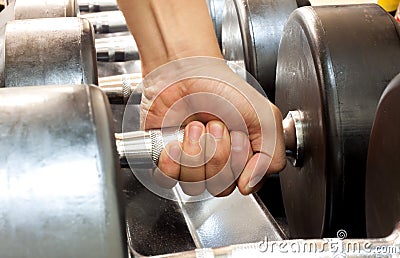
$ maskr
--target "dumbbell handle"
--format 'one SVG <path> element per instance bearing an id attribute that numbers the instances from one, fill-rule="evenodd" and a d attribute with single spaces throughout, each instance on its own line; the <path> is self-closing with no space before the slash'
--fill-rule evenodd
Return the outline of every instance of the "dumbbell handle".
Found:
<path id="1" fill-rule="evenodd" d="M 170 141 L 177 140 L 181 142 L 183 141 L 184 131 L 182 128 L 168 128 L 160 130 L 139 131 L 133 132 L 115 134 L 117 149 L 122 167 L 129 167 L 130 163 L 136 168 L 152 168 L 156 164 L 157 164 L 162 150 Z M 287 116 L 283 121 L 285 142 L 287 158 L 291 161 L 294 166 L 302 166 L 304 148 L 303 143 L 303 129 L 302 127 L 303 115 L 301 111 L 290 111 Z"/>
<path id="2" fill-rule="evenodd" d="M 130 101 L 130 104 L 139 104 L 141 97 L 141 88 L 138 86 L 142 79 L 141 72 L 136 74 L 127 74 L 114 76 L 104 77 L 99 78 L 99 86 L 102 90 L 107 96 L 111 104 L 127 104 L 130 97 L 135 98 Z"/>
<path id="3" fill-rule="evenodd" d="M 118 10 L 118 6 L 115 0 L 78 0 L 79 10 L 82 12 L 98 12 L 111 11 Z"/>
<path id="4" fill-rule="evenodd" d="M 84 14 L 79 17 L 84 18 L 85 18 L 89 20 L 92 24 L 96 33 L 102 34 L 103 33 L 108 33 L 123 32 L 128 31 L 128 30 L 125 19 L 121 11 L 106 11 L 108 12 L 92 13 Z"/>
<path id="5" fill-rule="evenodd" d="M 95 39 L 95 43 L 97 58 L 98 61 L 109 62 L 121 62 L 135 60 L 139 60 L 138 47 L 137 49 L 136 43 L 131 34 L 126 36 L 106 37 L 105 38 Z"/>
<path id="6" fill-rule="evenodd" d="M 170 141 L 177 140 L 181 142 L 183 141 L 184 131 L 183 129 L 175 128 L 168 128 L 160 130 L 139 131 L 115 134 L 117 149 L 122 167 L 129 167 L 129 164 L 133 164 L 137 168 L 152 168 L 156 164 L 157 164 L 162 150 Z"/>

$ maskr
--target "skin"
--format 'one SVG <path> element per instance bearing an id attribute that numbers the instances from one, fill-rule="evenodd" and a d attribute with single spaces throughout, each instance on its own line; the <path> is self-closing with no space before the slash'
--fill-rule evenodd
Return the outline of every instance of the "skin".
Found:
<path id="1" fill-rule="evenodd" d="M 270 166 L 265 168 L 265 177 L 255 185 L 249 184 L 257 161 L 260 157 L 261 134 L 259 122 L 251 105 L 242 95 L 232 89 L 229 85 L 217 81 L 212 82 L 201 79 L 189 79 L 177 83 L 160 94 L 148 111 L 145 129 L 160 128 L 165 114 L 170 107 L 177 101 L 191 94 L 201 92 L 213 93 L 226 98 L 238 109 L 247 126 L 248 136 L 242 132 L 229 130 L 218 118 L 210 114 L 198 113 L 188 118 L 185 122 L 185 135 L 183 143 L 173 142 L 168 144 L 165 150 L 161 154 L 158 165 L 159 169 L 154 173 L 154 179 L 161 185 L 165 187 L 173 187 L 175 182 L 167 179 L 171 178 L 179 180 L 184 192 L 190 195 L 198 195 L 206 189 L 216 196 L 225 196 L 230 194 L 237 186 L 242 194 L 250 194 L 260 189 L 267 175 L 278 172 L 283 169 L 286 163 L 282 124 L 282 117 L 280 111 L 271 103 L 277 130 L 275 151 Z M 124 14 L 129 28 L 138 46 L 142 64 L 143 78 L 157 67 L 172 61 L 187 57 L 204 56 L 222 58 L 205 0 L 118 0 L 119 7 Z M 221 182 L 215 182 L 203 181 L 217 175 L 227 162 L 231 165 L 229 170 L 221 172 Z M 194 160 L 199 161 L 206 158 L 210 160 L 205 165 L 193 167 L 181 165 Z M 213 154 L 207 148 L 207 134 L 213 135 Z M 236 158 L 241 155 L 247 156 L 247 164 L 239 164 Z M 199 182 L 193 185 L 184 182 Z M 234 175 L 239 178 L 233 180 Z"/>

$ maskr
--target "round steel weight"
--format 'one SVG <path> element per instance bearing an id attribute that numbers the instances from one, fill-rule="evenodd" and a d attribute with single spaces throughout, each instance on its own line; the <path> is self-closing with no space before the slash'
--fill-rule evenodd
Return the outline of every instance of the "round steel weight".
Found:
<path id="1" fill-rule="evenodd" d="M 25 19 L 47 18 L 66 17 L 76 17 L 79 11 L 78 6 L 76 0 L 15 0 L 6 5 L 12 5 L 14 9 L 14 19 L 18 20 Z"/>
<path id="2" fill-rule="evenodd" d="M 373 237 L 375 238 L 388 236 L 393 230 L 395 226 L 400 220 L 400 171 L 399 167 L 400 161 L 400 156 L 399 152 L 400 148 L 400 118 L 399 114 L 400 106 L 400 75 L 396 75 L 383 94 L 377 110 L 370 139 L 368 153 L 366 181 L 366 211 L 367 233 L 368 237 Z"/>
<path id="3" fill-rule="evenodd" d="M 50 86 L 0 89 L 0 189 L 0 257 L 27 257 L 31 258 L 52 257 L 127 257 L 124 214 L 120 196 L 122 192 L 119 177 L 115 143 L 112 126 L 112 120 L 107 100 L 101 90 L 93 86 L 78 85 L 54 87 Z"/>
<path id="4" fill-rule="evenodd" d="M 225 0 L 207 0 L 207 3 L 210 14 L 214 27 L 216 34 L 217 39 L 220 47 L 222 46 L 222 23 L 223 13 L 225 2 Z"/>
<path id="5" fill-rule="evenodd" d="M 1 85 L 8 87 L 30 86 L 37 85 L 82 84 L 97 84 L 97 73 L 96 52 L 94 44 L 94 34 L 93 29 L 89 22 L 85 19 L 71 17 L 69 18 L 51 18 L 41 19 L 19 20 L 8 22 L 5 29 L 4 50 L 4 63 L 2 68 Z"/>
<path id="6" fill-rule="evenodd" d="M 349 237 L 365 237 L 365 176 L 368 141 L 376 108 L 380 97 L 387 84 L 400 70 L 400 45 L 397 22 L 381 8 L 376 5 L 350 5 L 346 6 L 304 7 L 297 10 L 291 15 L 285 27 L 278 55 L 276 91 L 276 103 L 284 115 L 290 111 L 297 110 L 301 111 L 304 144 L 303 165 L 297 169 L 289 163 L 280 175 L 285 209 L 292 238 L 336 237 L 337 230 L 346 230 Z"/>
<path id="7" fill-rule="evenodd" d="M 275 90 L 275 77 L 277 53 L 284 25 L 291 12 L 298 7 L 296 0 L 256 0 L 252 1 L 232 0 L 226 0 L 222 25 L 222 51 L 225 59 L 236 63 L 246 70 L 258 80 L 270 100 L 274 102 Z"/>

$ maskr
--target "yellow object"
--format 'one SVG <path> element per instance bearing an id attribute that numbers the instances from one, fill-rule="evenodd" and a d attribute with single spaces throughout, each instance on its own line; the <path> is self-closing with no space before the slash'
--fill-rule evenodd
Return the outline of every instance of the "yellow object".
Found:
<path id="1" fill-rule="evenodd" d="M 388 12 L 392 12 L 396 10 L 399 4 L 400 0 L 378 0 L 378 4 L 382 7 Z"/>

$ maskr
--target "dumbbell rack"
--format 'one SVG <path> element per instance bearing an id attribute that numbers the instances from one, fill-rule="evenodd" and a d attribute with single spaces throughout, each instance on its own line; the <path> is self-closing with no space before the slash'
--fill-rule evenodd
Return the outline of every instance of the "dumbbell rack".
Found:
<path id="1" fill-rule="evenodd" d="M 271 256 L 275 254 L 279 255 L 279 250 L 272 251 L 273 245 L 280 246 L 310 244 L 314 244 L 321 255 L 334 255 L 334 250 L 327 248 L 326 243 L 334 243 L 342 246 L 351 245 L 368 245 L 370 249 L 375 246 L 397 246 L 400 235 L 399 229 L 396 228 L 392 235 L 387 238 L 379 239 L 372 239 L 346 240 L 344 236 L 338 234 L 338 238 L 305 241 L 301 240 L 288 240 L 287 224 L 281 217 L 272 216 L 265 205 L 265 201 L 255 194 L 246 197 L 242 196 L 236 191 L 228 197 L 219 199 L 211 199 L 199 202 L 190 202 L 183 192 L 177 187 L 170 191 L 179 201 L 167 200 L 152 193 L 137 180 L 130 169 L 122 169 L 123 191 L 126 200 L 125 211 L 128 246 L 130 256 L 153 256 L 158 255 L 164 257 L 215 257 L 211 255 L 219 255 L 223 257 L 234 254 L 240 257 L 264 254 Z M 131 61 L 129 62 L 99 62 L 99 77 L 127 73 L 140 72 L 140 61 Z M 115 132 L 121 132 L 124 112 L 127 107 L 123 105 L 111 104 L 113 115 Z M 133 126 L 128 130 L 139 131 L 139 116 L 135 115 L 128 123 Z M 348 251 L 348 257 L 358 257 L 369 254 L 358 250 Z M 139 106 L 129 106 L 139 115 Z"/>

